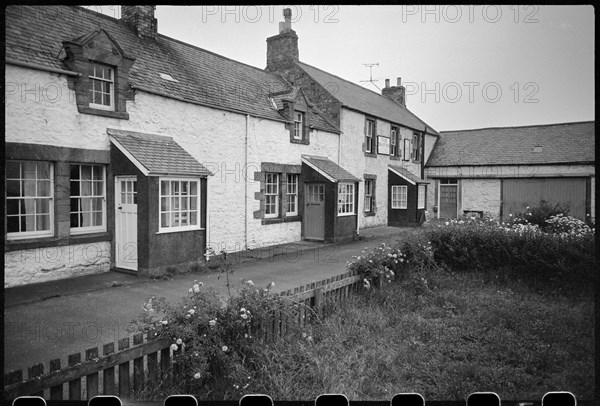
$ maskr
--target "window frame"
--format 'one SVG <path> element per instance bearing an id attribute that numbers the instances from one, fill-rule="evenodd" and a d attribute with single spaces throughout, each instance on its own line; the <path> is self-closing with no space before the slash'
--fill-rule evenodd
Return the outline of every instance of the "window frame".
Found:
<path id="1" fill-rule="evenodd" d="M 401 210 L 407 209 L 408 197 L 408 186 L 404 185 L 392 185 L 391 194 L 391 208 L 394 209 L 403 209 Z M 398 196 L 398 200 L 395 200 L 395 196 Z"/>
<path id="2" fill-rule="evenodd" d="M 202 230 L 201 205 L 201 191 L 202 183 L 201 178 L 195 177 L 178 177 L 162 176 L 158 178 L 159 187 L 158 194 L 158 234 L 189 231 Z M 169 195 L 163 195 L 162 182 L 165 181 L 169 181 L 169 188 L 171 188 L 171 182 L 175 181 L 179 183 L 179 190 L 181 190 L 181 182 L 197 182 L 197 206 L 196 210 L 197 216 L 197 225 L 177 226 L 170 226 L 162 227 L 162 214 L 175 212 L 171 207 L 171 200 L 174 196 L 169 189 Z M 163 211 L 161 205 L 161 200 L 163 197 L 168 199 L 169 205 L 169 210 Z M 176 197 L 179 197 L 179 213 L 182 214 L 181 205 L 181 193 Z M 192 211 L 191 207 L 191 198 L 187 211 L 191 216 Z M 190 197 L 193 195 L 189 194 L 187 195 Z"/>
<path id="3" fill-rule="evenodd" d="M 373 191 L 375 182 L 374 179 L 365 179 L 365 199 L 364 206 L 365 204 L 364 211 L 366 213 L 373 213 L 374 211 L 374 189 Z M 367 208 L 367 200 L 369 203 L 369 207 L 367 211 Z"/>
<path id="4" fill-rule="evenodd" d="M 37 163 L 49 163 L 49 175 L 50 188 L 48 197 L 44 196 L 40 197 L 43 199 L 48 199 L 49 203 L 49 230 L 8 232 L 8 224 L 6 224 L 6 239 L 11 241 L 46 237 L 53 237 L 55 230 L 54 224 L 55 220 L 54 206 L 55 194 L 54 167 L 54 162 L 50 161 L 39 161 L 17 160 L 7 160 L 7 162 L 30 163 L 36 163 L 36 176 L 35 180 L 36 184 L 36 196 L 32 197 L 18 196 L 20 197 L 9 197 L 7 188 L 5 188 L 5 203 L 8 203 L 8 200 L 16 200 L 20 201 L 27 198 L 36 200 L 40 198 L 37 195 L 37 176 L 38 172 L 37 167 Z M 23 182 L 22 166 L 20 164 L 19 171 L 19 179 L 8 178 L 5 171 L 5 182 L 9 180 L 18 180 L 20 185 L 19 188 L 21 191 L 21 182 Z M 5 208 L 5 222 L 8 219 L 7 208 Z M 16 217 L 22 217 L 19 213 Z M 10 217 L 14 217 L 16 215 L 10 215 Z"/>
<path id="5" fill-rule="evenodd" d="M 294 114 L 294 125 L 292 138 L 295 140 L 303 140 L 304 138 L 304 129 L 305 115 L 304 113 L 299 111 L 295 111 Z"/>
<path id="6" fill-rule="evenodd" d="M 403 160 L 405 161 L 409 161 L 411 158 L 411 150 L 412 150 L 411 146 L 412 140 L 408 138 L 405 138 L 404 141 L 404 147 Z"/>
<path id="7" fill-rule="evenodd" d="M 91 92 L 91 97 L 88 106 L 95 109 L 110 111 L 115 111 L 115 88 L 116 90 L 115 84 L 116 70 L 114 66 L 109 65 L 101 63 L 95 61 L 91 61 L 91 74 L 87 76 L 90 82 L 88 91 Z M 110 105 L 98 104 L 93 102 L 94 98 L 94 92 L 98 93 L 94 90 L 94 82 L 109 83 L 110 99 Z M 111 74 L 111 78 L 110 80 L 103 77 L 96 76 L 96 69 L 98 66 L 109 70 Z M 100 93 L 103 94 L 102 90 Z"/>
<path id="8" fill-rule="evenodd" d="M 356 215 L 356 206 L 355 202 L 356 196 L 356 185 L 351 182 L 338 182 L 337 205 L 337 217 Z M 351 191 L 341 191 L 342 187 L 347 187 L 350 186 Z M 340 198 L 342 196 L 347 196 L 343 203 Z M 349 196 L 351 198 L 349 203 L 348 200 Z M 346 205 L 349 205 L 348 209 L 346 209 Z"/>
<path id="9" fill-rule="evenodd" d="M 74 235 L 108 231 L 107 230 L 107 212 L 106 185 L 107 181 L 106 176 L 107 172 L 106 165 L 86 163 L 70 163 L 69 178 L 69 216 L 70 234 Z M 102 226 L 71 227 L 70 222 L 71 215 L 75 213 L 71 212 L 70 200 L 74 198 L 90 198 L 88 199 L 98 198 L 102 198 Z M 102 178 L 103 184 L 101 197 L 93 194 L 93 189 L 94 179 L 92 174 L 90 179 L 92 186 L 91 195 L 87 196 L 81 195 L 81 166 L 102 167 Z M 79 181 L 80 185 L 80 195 L 73 197 L 71 189 L 71 182 L 75 181 Z M 78 166 L 79 168 L 79 179 L 71 179 L 71 167 Z M 77 213 L 82 213 L 82 211 L 78 211 Z"/>
<path id="10" fill-rule="evenodd" d="M 293 173 L 286 173 L 286 208 L 285 213 L 286 217 L 297 216 L 298 214 L 299 192 L 299 174 Z M 289 206 L 292 201 L 294 203 L 295 211 L 289 211 Z M 295 185 L 295 193 L 290 193 L 290 185 Z M 294 179 L 294 182 L 290 182 L 290 179 Z"/>
<path id="11" fill-rule="evenodd" d="M 279 218 L 281 210 L 280 209 L 280 195 L 281 177 L 281 173 L 275 172 L 266 172 L 265 175 L 264 201 L 264 218 L 267 219 Z M 274 196 L 275 200 L 275 204 L 274 205 L 275 209 L 275 213 L 267 213 L 267 196 Z M 268 185 L 275 185 L 276 189 L 276 192 L 267 193 Z M 276 182 L 268 182 L 268 176 L 275 176 Z"/>
<path id="12" fill-rule="evenodd" d="M 398 136 L 399 134 L 399 128 L 395 126 L 391 126 L 390 137 L 390 156 L 396 157 L 399 156 L 399 152 L 398 154 L 399 148 Z"/>
<path id="13" fill-rule="evenodd" d="M 426 209 L 426 193 L 427 193 L 426 189 L 426 185 L 418 185 L 417 190 L 418 195 L 417 202 L 417 209 Z"/>
<path id="14" fill-rule="evenodd" d="M 412 144 L 411 159 L 416 162 L 420 162 L 421 160 L 421 134 L 417 133 L 418 132 L 413 132 Z"/>
<path id="15" fill-rule="evenodd" d="M 366 118 L 365 137 L 365 152 L 372 154 L 377 153 L 374 150 L 374 142 L 376 131 L 376 123 L 374 119 L 370 118 Z M 371 131 L 369 134 L 369 129 Z"/>

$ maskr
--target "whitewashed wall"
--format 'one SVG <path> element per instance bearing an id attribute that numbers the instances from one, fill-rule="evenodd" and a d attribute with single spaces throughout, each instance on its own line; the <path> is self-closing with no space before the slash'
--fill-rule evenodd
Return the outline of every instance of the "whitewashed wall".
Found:
<path id="1" fill-rule="evenodd" d="M 6 142 L 44 144 L 83 149 L 110 150 L 107 128 L 146 132 L 173 137 L 182 147 L 215 174 L 208 181 L 209 229 L 208 243 L 217 248 L 231 251 L 301 240 L 301 222 L 262 225 L 260 219 L 253 219 L 253 211 L 260 209 L 260 202 L 255 199 L 255 192 L 260 192 L 260 183 L 254 180 L 254 171 L 260 171 L 261 161 L 301 165 L 301 154 L 323 155 L 337 162 L 339 141 L 337 134 L 314 130 L 310 134 L 310 145 L 291 144 L 283 122 L 257 118 L 178 101 L 139 91 L 135 94 L 135 101 L 127 102 L 128 121 L 77 113 L 74 92 L 68 89 L 66 76 L 8 65 L 6 69 Z M 108 269 L 108 262 L 94 269 L 81 262 L 81 271 L 75 270 L 77 262 L 62 271 L 40 271 L 48 268 L 48 264 L 28 262 L 32 255 L 21 256 L 19 251 L 7 257 L 7 273 L 15 274 L 14 284 L 18 278 L 24 283 L 61 278 L 80 273 L 90 273 Z M 15 260 L 18 255 L 20 267 L 29 267 L 40 276 L 19 277 Z M 246 157 L 245 141 L 249 144 Z M 110 248 L 107 254 L 110 259 Z"/>

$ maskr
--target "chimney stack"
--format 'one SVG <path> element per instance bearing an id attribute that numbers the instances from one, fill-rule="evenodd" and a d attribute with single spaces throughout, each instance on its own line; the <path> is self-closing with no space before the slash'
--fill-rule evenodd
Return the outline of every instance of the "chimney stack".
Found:
<path id="1" fill-rule="evenodd" d="M 157 20 L 154 16 L 156 6 L 139 6 L 121 6 L 121 20 L 127 23 L 139 37 L 145 37 L 156 38 L 157 32 Z"/>
<path id="2" fill-rule="evenodd" d="M 384 89 L 382 89 L 382 95 L 390 99 L 398 104 L 403 107 L 406 107 L 405 90 L 404 86 L 401 85 L 401 77 L 397 77 L 397 86 L 389 87 L 389 81 L 387 78 L 385 82 L 386 85 Z"/>
<path id="3" fill-rule="evenodd" d="M 298 38 L 291 25 L 292 12 L 290 8 L 283 9 L 284 21 L 279 23 L 279 34 L 271 37 L 267 38 L 267 65 L 266 70 L 269 72 L 279 71 L 291 67 L 293 63 L 299 61 Z"/>

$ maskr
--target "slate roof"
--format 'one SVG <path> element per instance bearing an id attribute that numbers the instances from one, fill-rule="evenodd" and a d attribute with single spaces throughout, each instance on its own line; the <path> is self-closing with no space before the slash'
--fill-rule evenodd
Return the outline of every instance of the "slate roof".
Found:
<path id="1" fill-rule="evenodd" d="M 328 175 L 329 177 L 334 179 L 334 182 L 343 182 L 345 181 L 358 182 L 362 181 L 332 161 L 325 157 L 320 156 L 302 155 L 302 160 L 307 163 L 317 168 L 321 171 Z"/>
<path id="2" fill-rule="evenodd" d="M 272 107 L 267 94 L 291 89 L 281 78 L 257 68 L 227 58 L 208 51 L 159 34 L 155 40 L 140 38 L 122 21 L 81 7 L 63 6 L 10 6 L 5 9 L 6 60 L 33 64 L 49 68 L 69 70 L 59 57 L 63 42 L 86 36 L 92 31 L 103 29 L 111 36 L 127 55 L 136 59 L 130 71 L 130 83 L 133 88 L 155 92 L 179 99 L 274 120 L 284 121 L 283 117 Z M 324 121 L 319 123 L 322 128 L 339 133 L 337 128 Z M 162 79 L 160 73 L 170 75 L 179 82 Z"/>
<path id="3" fill-rule="evenodd" d="M 184 149 L 170 137 L 123 130 L 108 129 L 108 134 L 132 155 L 148 172 L 148 176 L 157 175 L 180 175 L 209 176 L 213 174 L 195 159 Z"/>
<path id="4" fill-rule="evenodd" d="M 401 176 L 408 179 L 412 182 L 416 184 L 423 184 L 430 183 L 415 175 L 411 172 L 400 166 L 396 165 L 388 164 L 388 167 L 397 173 Z"/>
<path id="5" fill-rule="evenodd" d="M 434 135 L 439 134 L 405 107 L 402 107 L 393 101 L 377 93 L 351 82 L 317 68 L 302 62 L 298 62 L 297 65 L 312 78 L 322 86 L 330 91 L 334 97 L 344 105 L 350 108 L 361 111 L 370 115 L 420 131 L 423 131 L 427 125 L 427 132 Z"/>
<path id="6" fill-rule="evenodd" d="M 442 131 L 426 164 L 427 167 L 447 166 L 512 165 L 591 163 L 595 163 L 595 122 L 580 122 L 514 127 L 488 128 L 457 131 Z"/>

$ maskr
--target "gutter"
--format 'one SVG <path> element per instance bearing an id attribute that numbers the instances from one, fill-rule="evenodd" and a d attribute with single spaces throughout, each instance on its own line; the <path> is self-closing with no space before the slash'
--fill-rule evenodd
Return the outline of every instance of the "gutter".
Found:
<path id="1" fill-rule="evenodd" d="M 55 68 L 48 67 L 31 63 L 19 61 L 7 58 L 5 62 L 7 64 L 23 67 L 44 71 L 55 73 L 62 74 L 69 76 L 82 76 L 81 74 L 76 72 Z"/>

